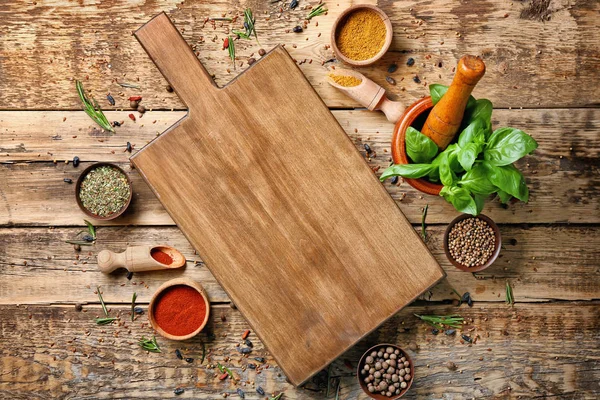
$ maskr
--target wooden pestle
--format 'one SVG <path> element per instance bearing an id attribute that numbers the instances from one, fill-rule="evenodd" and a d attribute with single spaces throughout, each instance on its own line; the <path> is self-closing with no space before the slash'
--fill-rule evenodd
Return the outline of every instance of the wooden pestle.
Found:
<path id="1" fill-rule="evenodd" d="M 455 75 L 451 84 L 448 90 L 431 111 L 421 131 L 425 135 L 434 141 L 441 150 L 445 149 L 453 139 L 457 132 L 460 126 L 468 100 L 474 87 L 483 76 L 485 72 L 485 65 L 483 61 L 480 57 L 469 55 L 465 55 L 459 60 Z"/>
<path id="2" fill-rule="evenodd" d="M 156 246 L 131 246 L 121 253 L 116 253 L 109 250 L 102 250 L 97 257 L 98 268 L 104 273 L 110 273 L 119 268 L 124 268 L 131 272 L 138 272 L 158 270 L 171 269 L 182 267 L 186 261 L 185 257 L 177 250 L 172 247 L 164 245 Z M 170 265 L 166 265 L 159 262 L 152 257 L 152 250 L 159 250 L 166 253 L 171 257 L 173 261 Z"/>

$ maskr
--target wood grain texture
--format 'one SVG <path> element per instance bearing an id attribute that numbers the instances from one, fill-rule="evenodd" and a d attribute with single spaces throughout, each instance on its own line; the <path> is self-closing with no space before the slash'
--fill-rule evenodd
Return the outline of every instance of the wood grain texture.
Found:
<path id="1" fill-rule="evenodd" d="M 119 108 L 127 108 L 127 96 L 142 93 L 146 107 L 158 109 L 183 108 L 178 97 L 164 90 L 166 82 L 131 35 L 132 31 L 161 11 L 169 13 L 219 85 L 225 85 L 246 67 L 248 58 L 256 57 L 260 46 L 268 50 L 279 44 L 284 44 L 329 107 L 349 107 L 358 105 L 325 82 L 326 71 L 332 66 L 340 66 L 328 48 L 330 29 L 337 15 L 354 2 L 347 0 L 326 3 L 330 12 L 313 20 L 301 35 L 291 31 L 308 13 L 303 2 L 295 11 L 289 11 L 285 2 L 275 3 L 253 1 L 244 3 L 226 0 L 206 1 L 201 0 L 133 1 L 72 2 L 64 0 L 39 0 L 35 2 L 4 2 L 1 9 L 0 31 L 1 75 L 2 109 L 80 109 L 72 78 L 84 79 L 86 88 L 92 89 L 106 109 L 105 92 L 114 93 Z M 385 0 L 364 2 L 378 4 L 391 19 L 395 34 L 390 52 L 375 66 L 359 70 L 392 93 L 407 106 L 427 92 L 424 83 L 450 83 L 458 58 L 467 53 L 481 55 L 488 65 L 488 72 L 474 95 L 491 99 L 496 107 L 573 107 L 598 105 L 600 87 L 588 83 L 599 81 L 600 57 L 597 42 L 600 32 L 597 17 L 600 5 L 594 0 L 554 0 L 549 5 L 549 20 L 544 21 L 519 18 L 521 11 L 529 6 L 530 2 L 493 1 L 477 0 L 461 3 L 451 0 L 423 2 Z M 239 29 L 241 17 L 236 24 L 204 24 L 206 17 L 240 14 L 247 5 L 253 8 L 261 46 L 254 41 L 237 41 L 237 57 L 244 65 L 234 70 L 221 45 L 230 28 Z M 393 86 L 385 82 L 387 65 L 397 61 L 399 68 L 392 76 L 400 84 Z M 120 88 L 114 80 L 138 83 L 143 87 L 141 91 Z M 413 67 L 405 66 L 409 56 L 417 60 Z M 416 74 L 422 83 L 412 82 Z"/>
<path id="2" fill-rule="evenodd" d="M 75 180 L 88 161 L 126 162 L 130 154 L 124 151 L 128 140 L 135 145 L 134 153 L 155 137 L 160 132 L 183 117 L 185 112 L 148 112 L 134 123 L 127 118 L 128 112 L 108 112 L 109 120 L 127 121 L 114 135 L 104 134 L 92 126 L 91 120 L 82 112 L 0 112 L 0 167 L 0 186 L 0 225 L 79 225 L 83 216 L 77 208 L 73 194 L 74 188 L 62 181 L 64 177 Z M 600 154 L 600 138 L 597 133 L 600 122 L 600 111 L 593 109 L 493 110 L 493 127 L 512 126 L 528 131 L 539 143 L 539 148 L 519 165 L 523 170 L 530 187 L 531 197 L 529 204 L 518 202 L 503 210 L 498 201 L 488 201 L 483 212 L 499 223 L 548 223 L 555 222 L 600 223 L 600 172 L 596 162 Z M 364 111 L 340 111 L 332 113 L 372 168 L 379 169 L 378 173 L 388 166 L 391 155 L 390 143 L 393 127 L 381 113 Z M 453 207 L 440 198 L 421 194 L 405 183 L 397 187 L 387 182 L 385 186 L 403 212 L 412 223 L 420 223 L 422 207 L 429 203 L 430 210 L 427 221 L 431 223 L 448 223 L 458 214 Z M 173 224 L 172 220 L 135 171 L 130 174 L 134 188 L 134 197 L 131 210 L 112 224 L 161 225 Z M 63 163 L 77 155 L 85 162 L 77 169 Z M 364 148 L 366 142 L 377 154 L 367 158 Z M 328 168 L 332 161 L 324 160 L 322 168 Z M 47 162 L 57 159 L 57 166 Z"/>
<path id="3" fill-rule="evenodd" d="M 442 278 L 443 271 L 376 178 L 337 122 L 283 48 L 276 48 L 225 88 L 218 88 L 165 14 L 160 14 L 136 32 L 136 37 L 178 94 L 190 108 L 188 116 L 133 156 L 131 161 L 234 302 L 269 348 L 292 383 L 301 384 L 355 343 Z M 381 281 L 397 283 L 385 293 L 378 291 Z M 301 106 L 294 102 L 298 96 L 304 100 Z M 326 170 L 321 167 L 326 162 L 332 162 Z M 365 315 L 359 316 L 356 310 L 365 310 Z M 396 246 L 396 252 L 385 251 Z"/>
<path id="4" fill-rule="evenodd" d="M 186 389 L 181 398 L 216 399 L 226 392 L 233 398 L 238 387 L 245 391 L 247 399 L 265 399 L 254 391 L 259 385 L 269 394 L 284 391 L 284 399 L 323 399 L 325 395 L 325 372 L 298 390 L 285 382 L 285 377 L 263 345 L 252 333 L 250 337 L 255 346 L 251 357 L 263 356 L 269 368 L 258 373 L 246 366 L 254 359 L 241 357 L 235 350 L 243 331 L 250 328 L 238 312 L 226 306 L 213 307 L 207 328 L 214 336 L 203 335 L 184 343 L 171 342 L 158 338 L 163 354 L 148 354 L 136 345 L 137 338 L 153 334 L 143 315 L 131 324 L 128 307 L 112 307 L 111 314 L 120 314 L 124 325 L 99 327 L 91 320 L 102 311 L 97 307 L 84 307 L 82 312 L 76 312 L 74 307 L 0 306 L 0 332 L 11 332 L 0 336 L 0 397 L 15 399 L 70 399 L 96 399 L 100 398 L 155 399 L 172 398 L 176 386 Z M 600 394 L 600 353 L 597 344 L 600 339 L 600 303 L 554 303 L 539 305 L 518 305 L 513 308 L 503 305 L 491 305 L 462 308 L 458 312 L 469 321 L 463 331 L 472 336 L 480 335 L 475 345 L 461 343 L 460 336 L 432 335 L 429 327 L 415 318 L 412 313 L 446 315 L 458 311 L 452 306 L 412 306 L 405 309 L 338 359 L 332 367 L 332 376 L 341 377 L 340 399 L 368 399 L 359 387 L 354 374 L 346 365 L 355 366 L 362 352 L 378 342 L 391 342 L 407 349 L 415 362 L 416 378 L 405 398 L 414 399 L 531 398 L 596 399 Z M 219 381 L 219 370 L 206 366 L 217 362 L 227 365 L 240 380 L 235 386 L 231 380 Z M 195 361 L 190 364 L 176 358 L 174 352 L 177 348 Z M 204 364 L 200 365 L 202 350 L 201 340 L 205 343 L 208 356 Z M 452 361 L 458 369 L 452 372 L 445 365 Z M 408 350 L 411 343 L 418 346 L 418 351 Z"/>
<path id="5" fill-rule="evenodd" d="M 231 301 L 177 227 L 102 227 L 98 229 L 97 243 L 78 252 L 63 240 L 75 238 L 84 227 L 54 229 L 38 228 L 4 228 L 0 230 L 0 275 L 6 279 L 0 279 L 0 304 L 14 304 L 97 303 L 98 299 L 94 291 L 97 284 L 102 287 L 108 302 L 126 304 L 130 302 L 132 291 L 136 291 L 141 302 L 148 302 L 155 290 L 166 280 L 177 277 L 188 277 L 202 283 L 214 303 Z M 516 302 L 546 301 L 555 299 L 566 300 L 587 300 L 600 299 L 598 280 L 600 252 L 600 233 L 596 226 L 512 226 L 501 226 L 504 246 L 496 263 L 487 270 L 476 274 L 463 273 L 452 266 L 444 256 L 442 243 L 445 226 L 429 226 L 427 244 L 436 259 L 447 273 L 448 277 L 420 298 L 433 301 L 449 301 L 457 298 L 451 288 L 461 293 L 469 291 L 476 302 L 505 302 L 505 280 L 511 281 Z M 122 250 L 129 245 L 145 245 L 165 242 L 182 251 L 188 262 L 185 269 L 135 274 L 131 281 L 127 281 L 125 269 L 106 276 L 99 272 L 95 263 L 95 256 L 101 249 Z M 414 228 L 420 233 L 420 226 Z"/>

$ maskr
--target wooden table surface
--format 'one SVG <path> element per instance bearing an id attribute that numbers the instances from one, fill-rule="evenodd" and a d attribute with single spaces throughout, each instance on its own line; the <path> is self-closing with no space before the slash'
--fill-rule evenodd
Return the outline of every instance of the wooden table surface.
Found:
<path id="1" fill-rule="evenodd" d="M 325 83 L 329 69 L 340 66 L 327 45 L 333 19 L 352 1 L 326 2 L 329 14 L 315 18 L 301 34 L 290 30 L 307 16 L 309 1 L 302 0 L 293 12 L 281 1 L 94 1 L 38 0 L 0 3 L 0 397 L 14 399 L 49 398 L 172 398 L 175 387 L 186 389 L 180 398 L 217 399 L 224 393 L 238 399 L 237 388 L 244 390 L 247 399 L 265 398 L 254 391 L 260 385 L 267 394 L 285 392 L 283 399 L 325 399 L 327 372 L 323 372 L 302 388 L 293 388 L 253 333 L 254 351 L 250 358 L 242 358 L 234 349 L 248 325 L 140 177 L 129 166 L 125 143 L 132 142 L 135 151 L 186 114 L 178 96 L 165 90 L 165 80 L 130 33 L 162 10 L 168 13 L 219 85 L 225 84 L 247 68 L 247 59 L 282 42 L 365 158 L 364 143 L 378 154 L 367 160 L 374 170 L 389 165 L 392 126 L 382 114 L 366 111 Z M 500 258 L 489 270 L 474 274 L 459 272 L 445 259 L 441 242 L 446 224 L 459 214 L 441 198 L 420 194 L 407 185 L 384 185 L 418 231 L 423 207 L 428 204 L 427 245 L 448 274 L 447 278 L 339 359 L 330 368 L 332 398 L 339 381 L 339 399 L 366 399 L 352 374 L 359 357 L 371 345 L 386 341 L 407 348 L 416 363 L 415 381 L 406 398 L 598 398 L 600 394 L 600 176 L 598 159 L 600 147 L 600 3 L 594 0 L 470 1 L 441 0 L 437 1 L 379 1 L 379 6 L 390 16 L 396 34 L 390 51 L 379 64 L 359 70 L 386 88 L 393 97 L 407 105 L 427 94 L 427 83 L 450 83 L 457 60 L 466 52 L 483 56 L 488 72 L 475 91 L 475 97 L 487 97 L 494 103 L 493 126 L 516 126 L 534 136 L 540 147 L 520 162 L 531 191 L 529 204 L 515 203 L 505 208 L 489 200 L 483 212 L 499 223 L 504 242 Z M 130 302 L 134 291 L 143 309 L 160 283 L 179 275 L 195 279 L 205 286 L 213 304 L 208 330 L 189 342 L 177 343 L 158 338 L 163 354 L 145 353 L 136 343 L 141 336 L 153 335 L 145 314 L 129 321 Z M 99 225 L 96 244 L 79 252 L 65 242 L 86 227 L 70 184 L 87 165 L 101 160 L 123 165 L 133 181 L 134 197 L 130 211 L 122 218 Z M 189 260 L 184 271 L 137 274 L 129 282 L 124 273 L 100 274 L 94 256 L 100 249 L 123 250 L 127 245 L 165 243 L 180 249 Z M 253 8 L 260 45 L 253 41 L 236 41 L 237 66 L 234 71 L 221 42 L 228 32 L 228 22 L 205 23 L 206 18 L 239 15 L 245 7 Z M 126 121 L 113 135 L 100 130 L 82 111 L 73 80 L 80 78 L 106 111 L 109 120 Z M 466 345 L 459 336 L 434 335 L 414 314 L 462 315 L 467 321 L 464 331 L 479 340 Z M 92 319 L 102 313 L 96 292 L 98 285 L 113 315 L 122 315 L 119 324 L 97 327 Z M 128 118 L 128 96 L 141 95 L 148 112 L 134 123 Z M 474 307 L 452 305 L 454 289 L 459 293 L 471 292 Z M 240 381 L 218 380 L 217 361 L 229 367 Z M 504 303 L 506 281 L 512 285 L 516 304 L 512 308 Z M 395 87 L 385 81 L 388 65 L 396 61 Z M 260 355 L 267 363 L 259 372 L 247 367 Z M 192 364 L 175 358 L 175 348 L 195 359 Z M 115 81 L 135 83 L 142 89 L 122 89 Z M 117 101 L 112 108 L 104 97 L 109 91 Z M 83 161 L 77 169 L 69 161 L 76 155 Z M 409 56 L 416 60 L 412 68 L 406 65 Z M 201 365 L 203 346 L 208 354 Z"/>

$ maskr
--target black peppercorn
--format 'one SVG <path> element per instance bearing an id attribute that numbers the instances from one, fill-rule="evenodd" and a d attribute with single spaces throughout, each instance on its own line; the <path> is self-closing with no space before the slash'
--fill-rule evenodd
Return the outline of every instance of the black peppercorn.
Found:
<path id="1" fill-rule="evenodd" d="M 407 63 L 408 66 L 413 66 L 415 62 L 414 58 L 410 57 L 412 58 L 408 58 Z"/>
<path id="2" fill-rule="evenodd" d="M 73 159 L 73 165 L 74 167 L 78 167 L 79 163 L 80 165 L 80 160 L 78 156 L 75 156 Z"/>
<path id="3" fill-rule="evenodd" d="M 388 73 L 394 73 L 397 69 L 397 64 L 393 63 L 388 67 Z"/>
<path id="4" fill-rule="evenodd" d="M 422 82 L 421 81 L 419 77 L 417 76 L 419 75 L 415 75 L 413 78 L 413 81 L 418 84 Z"/>
<path id="5" fill-rule="evenodd" d="M 298 33 L 299 33 L 303 32 L 303 28 L 299 25 L 298 25 L 293 28 L 293 32 Z"/>

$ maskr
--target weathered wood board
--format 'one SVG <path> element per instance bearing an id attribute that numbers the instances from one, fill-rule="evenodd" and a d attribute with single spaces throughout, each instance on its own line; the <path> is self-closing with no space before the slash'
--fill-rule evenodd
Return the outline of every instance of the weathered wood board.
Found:
<path id="1" fill-rule="evenodd" d="M 179 397 L 207 400 L 221 399 L 224 392 L 232 399 L 239 399 L 235 389 L 243 389 L 246 399 L 263 400 L 270 397 L 258 395 L 255 390 L 260 385 L 268 395 L 284 392 L 283 400 L 324 400 L 326 390 L 326 370 L 301 388 L 292 387 L 261 342 L 251 333 L 250 338 L 256 347 L 248 359 L 235 353 L 241 333 L 250 327 L 240 313 L 226 305 L 212 307 L 207 332 L 185 344 L 157 338 L 163 352 L 158 354 L 144 352 L 136 343 L 141 336 L 153 335 L 144 314 L 131 323 L 127 306 L 111 306 L 111 315 L 121 315 L 121 324 L 97 327 L 92 318 L 102 313 L 99 306 L 84 306 L 80 313 L 72 306 L 65 307 L 27 306 L 0 306 L 0 332 L 11 332 L 0 336 L 0 397 L 10 399 L 96 399 L 100 398 L 139 399 L 157 399 L 176 398 L 172 391 L 179 386 L 186 391 Z M 332 376 L 341 378 L 339 399 L 369 400 L 356 382 L 354 367 L 361 354 L 372 345 L 383 342 L 396 343 L 407 350 L 415 362 L 415 382 L 403 399 L 496 399 L 523 398 L 594 399 L 598 397 L 600 376 L 600 302 L 560 302 L 543 304 L 518 304 L 513 308 L 503 304 L 492 304 L 455 307 L 448 305 L 409 306 L 338 359 L 332 366 Z M 461 342 L 460 331 L 454 336 L 432 335 L 430 326 L 417 320 L 412 313 L 441 315 L 460 314 L 468 320 L 462 331 L 472 337 L 480 336 L 474 345 Z M 216 362 L 227 366 L 239 380 L 235 385 L 230 379 L 220 381 Z M 247 367 L 256 356 L 265 357 L 268 368 L 258 372 Z M 175 349 L 180 349 L 185 356 L 195 358 L 191 365 L 175 356 Z M 200 365 L 203 341 L 207 352 L 206 360 Z M 337 386 L 333 379 L 330 400 Z M 448 362 L 456 364 L 456 370 L 447 368 Z"/>
<path id="2" fill-rule="evenodd" d="M 349 0 L 325 1 L 330 13 L 315 18 L 301 35 L 291 29 L 302 22 L 316 1 L 302 1 L 295 10 L 289 10 L 289 2 L 217 0 L 187 0 L 139 1 L 103 0 L 101 5 L 95 2 L 75 2 L 64 0 L 39 0 L 34 2 L 3 2 L 0 26 L 0 50 L 3 54 L 0 85 L 2 109 L 78 109 L 80 105 L 72 79 L 84 79 L 85 87 L 103 94 L 110 92 L 116 97 L 118 108 L 128 108 L 127 96 L 142 94 L 147 108 L 161 109 L 184 108 L 175 94 L 165 91 L 166 82 L 131 35 L 132 31 L 161 11 L 167 11 L 219 85 L 224 85 L 246 68 L 249 57 L 258 58 L 257 53 L 261 47 L 267 50 L 283 43 L 326 104 L 331 107 L 357 107 L 356 103 L 326 83 L 325 75 L 332 66 L 341 66 L 327 47 L 332 23 L 342 10 L 358 2 Z M 489 69 L 474 95 L 491 99 L 495 107 L 587 107 L 599 104 L 600 86 L 590 83 L 599 81 L 600 53 L 597 43 L 600 31 L 597 21 L 600 4 L 597 0 L 556 0 L 544 2 L 538 14 L 546 19 L 521 16 L 531 5 L 532 1 L 474 0 L 462 3 L 452 0 L 421 1 L 393 0 L 360 0 L 364 3 L 377 4 L 389 16 L 394 28 L 394 39 L 389 53 L 375 66 L 358 69 L 408 105 L 427 93 L 427 83 L 450 83 L 458 59 L 466 53 L 482 55 Z M 234 29 L 240 29 L 244 7 L 251 7 L 257 20 L 256 27 L 260 42 L 244 40 L 236 42 L 238 65 L 234 70 L 221 42 Z M 205 18 L 238 15 L 237 23 L 205 23 Z M 391 76 L 399 83 L 394 86 L 386 82 L 387 68 L 394 61 L 400 68 Z M 115 81 L 135 83 L 141 86 L 141 90 L 121 88 Z M 405 65 L 410 56 L 417 62 L 411 67 Z M 110 108 L 109 103 L 100 97 L 102 108 Z"/>
<path id="3" fill-rule="evenodd" d="M 23 227 L 0 229 L 0 300 L 0 304 L 54 304 L 97 303 L 96 286 L 101 286 L 106 300 L 112 303 L 129 303 L 132 291 L 136 290 L 139 302 L 146 302 L 164 281 L 173 277 L 186 277 L 202 283 L 213 302 L 229 302 L 229 298 L 177 227 L 97 227 L 98 238 L 94 246 L 83 247 L 80 253 L 63 241 L 75 238 L 84 227 L 58 228 Z M 458 299 L 452 288 L 461 294 L 470 291 L 475 302 L 504 302 L 506 280 L 510 281 L 515 299 L 520 302 L 531 302 L 559 300 L 587 300 L 600 299 L 600 287 L 594 277 L 600 273 L 600 231 L 593 225 L 565 225 L 545 226 L 501 225 L 504 246 L 496 263 L 485 271 L 474 274 L 465 274 L 449 263 L 441 245 L 446 225 L 428 225 L 426 244 L 448 276 L 420 298 L 430 301 L 446 301 Z M 184 270 L 133 274 L 133 279 L 127 281 L 125 269 L 106 276 L 99 272 L 95 263 L 95 255 L 102 249 L 121 251 L 130 245 L 157 244 L 166 243 L 182 251 L 188 261 Z M 421 225 L 414 227 L 420 233 Z"/>
<path id="4" fill-rule="evenodd" d="M 73 195 L 74 187 L 64 183 L 63 178 L 75 180 L 87 163 L 94 161 L 117 162 L 128 172 L 129 168 L 126 163 L 130 154 L 125 151 L 127 140 L 134 145 L 134 153 L 164 130 L 183 117 L 185 112 L 148 112 L 134 123 L 127 116 L 128 112 L 107 112 L 109 120 L 126 121 L 114 134 L 102 133 L 83 112 L 28 112 L 6 111 L 0 113 L 0 182 L 7 182 L 0 186 L 0 225 L 81 225 L 84 214 L 79 212 Z M 515 110 L 495 109 L 493 115 L 493 127 L 512 126 L 525 130 L 537 140 L 540 147 L 520 163 L 531 192 L 530 202 L 510 204 L 507 209 L 502 208 L 499 201 L 487 201 L 483 212 L 499 223 L 600 223 L 600 170 L 596 164 L 600 153 L 600 137 L 597 133 L 600 122 L 600 111 L 596 109 L 561 109 Z M 358 110 L 335 110 L 333 114 L 368 162 L 380 174 L 390 163 L 390 144 L 393 125 L 389 123 L 381 113 Z M 456 210 L 441 197 L 424 195 L 406 184 L 394 185 L 387 181 L 385 187 L 411 223 L 420 223 L 423 206 L 429 204 L 428 223 L 449 223 L 457 214 Z M 123 217 L 111 222 L 110 225 L 172 225 L 173 221 L 137 173 L 133 170 L 130 174 L 134 187 L 134 197 L 131 210 Z M 79 155 L 83 163 L 77 168 L 63 162 L 72 158 Z M 367 157 L 363 144 L 368 144 L 375 153 Z M 328 167 L 334 160 L 327 160 L 323 167 Z"/>
<path id="5" fill-rule="evenodd" d="M 160 14 L 136 32 L 136 37 L 178 94 L 189 107 L 189 115 L 132 157 L 132 162 L 182 231 L 201 255 L 213 274 L 273 354 L 292 383 L 302 383 L 442 278 L 443 271 L 362 158 L 337 122 L 284 49 L 277 47 L 226 87 L 219 89 L 165 14 Z M 386 291 L 380 290 L 384 282 L 388 282 Z"/>

